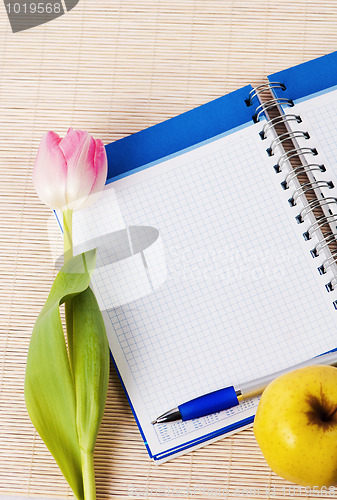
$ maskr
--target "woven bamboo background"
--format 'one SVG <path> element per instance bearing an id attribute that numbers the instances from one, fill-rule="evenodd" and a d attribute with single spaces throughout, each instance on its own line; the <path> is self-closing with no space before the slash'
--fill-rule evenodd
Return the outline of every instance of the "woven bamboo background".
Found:
<path id="1" fill-rule="evenodd" d="M 263 82 L 267 74 L 333 51 L 337 48 L 337 0 L 254 0 L 100 0 L 80 0 L 78 5 L 69 13 L 44 25 L 14 35 L 11 31 L 4 5 L 0 3 L 0 192 L 1 335 L 0 340 L 0 494 L 67 497 L 71 494 L 56 465 L 30 423 L 24 406 L 23 387 L 26 354 L 33 323 L 43 304 L 55 274 L 48 239 L 57 239 L 57 230 L 47 231 L 48 209 L 41 205 L 32 188 L 32 169 L 40 138 L 46 130 L 54 130 L 63 135 L 69 126 L 87 130 L 107 143 L 194 107 L 249 83 L 256 84 Z M 153 498 L 243 498 L 305 498 L 306 494 L 295 489 L 270 471 L 256 444 L 250 429 L 157 467 L 149 459 L 116 374 L 112 372 L 106 410 L 95 453 L 96 474 L 99 498 Z"/>

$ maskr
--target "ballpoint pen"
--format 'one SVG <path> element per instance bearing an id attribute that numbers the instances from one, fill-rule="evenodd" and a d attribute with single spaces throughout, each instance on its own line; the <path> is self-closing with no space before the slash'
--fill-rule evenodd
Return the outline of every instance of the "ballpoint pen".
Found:
<path id="1" fill-rule="evenodd" d="M 288 368 L 252 381 L 242 384 L 238 390 L 231 386 L 206 394 L 184 403 L 173 409 L 168 411 L 154 420 L 151 424 L 156 424 L 170 422 L 180 420 L 184 421 L 208 415 L 237 406 L 242 401 L 260 395 L 269 383 L 276 378 L 283 374 L 296 369 L 316 364 L 337 365 L 337 350 L 326 353 Z"/>

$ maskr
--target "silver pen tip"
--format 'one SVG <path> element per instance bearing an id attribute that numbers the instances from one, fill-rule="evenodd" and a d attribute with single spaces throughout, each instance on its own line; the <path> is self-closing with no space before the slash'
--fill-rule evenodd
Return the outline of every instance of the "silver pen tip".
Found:
<path id="1" fill-rule="evenodd" d="M 158 417 L 153 421 L 150 423 L 155 424 L 164 423 L 174 421 L 182 419 L 181 418 L 180 412 L 178 408 L 175 408 L 171 410 Z"/>

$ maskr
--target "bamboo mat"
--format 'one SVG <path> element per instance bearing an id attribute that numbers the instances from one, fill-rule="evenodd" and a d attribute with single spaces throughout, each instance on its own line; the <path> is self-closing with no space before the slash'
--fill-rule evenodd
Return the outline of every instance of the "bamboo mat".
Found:
<path id="1" fill-rule="evenodd" d="M 0 493 L 20 496 L 67 497 L 71 494 L 56 465 L 30 423 L 24 406 L 23 387 L 26 354 L 32 327 L 47 295 L 55 273 L 48 240 L 57 241 L 58 234 L 55 226 L 48 231 L 49 210 L 41 205 L 32 188 L 32 169 L 40 138 L 47 129 L 63 135 L 69 126 L 87 130 L 107 143 L 194 107 L 249 83 L 258 84 L 265 80 L 267 74 L 336 50 L 337 1 L 287 0 L 170 0 L 80 0 L 77 6 L 67 14 L 44 25 L 16 34 L 12 34 L 3 3 L 0 7 L 0 188 L 1 192 L 0 207 L 1 332 L 0 341 Z M 256 444 L 250 429 L 157 467 L 149 459 L 116 373 L 112 371 L 106 410 L 95 453 L 98 498 L 243 498 L 306 498 L 306 494 L 273 474 L 266 464 Z"/>

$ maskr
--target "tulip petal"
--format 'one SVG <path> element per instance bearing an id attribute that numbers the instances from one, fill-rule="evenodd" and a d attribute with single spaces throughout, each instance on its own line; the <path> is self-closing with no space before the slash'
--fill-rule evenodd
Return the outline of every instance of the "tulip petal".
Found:
<path id="1" fill-rule="evenodd" d="M 58 134 L 51 131 L 45 134 L 41 141 L 35 162 L 33 174 L 33 180 L 34 186 L 41 201 L 53 209 L 62 209 L 66 203 L 66 191 L 67 169 L 67 164 L 62 151 L 59 146 L 61 139 Z"/>
<path id="2" fill-rule="evenodd" d="M 63 153 L 66 161 L 68 163 L 76 164 L 81 153 L 83 146 L 85 142 L 89 136 L 88 132 L 79 130 L 75 130 L 70 127 L 65 137 L 60 142 L 59 146 Z"/>
<path id="3" fill-rule="evenodd" d="M 68 166 L 67 188 L 66 195 L 68 207 L 74 209 L 78 208 L 85 202 L 91 191 L 96 178 L 96 174 L 93 168 L 93 157 L 94 157 L 92 145 L 94 139 L 90 137 L 88 133 L 71 129 L 60 143 L 60 147 L 64 153 Z"/>
<path id="4" fill-rule="evenodd" d="M 97 193 L 103 190 L 104 186 L 106 182 L 107 172 L 107 158 L 105 148 L 102 141 L 98 139 L 99 140 L 95 140 L 96 145 L 94 161 L 95 166 L 96 170 L 96 181 L 91 194 Z"/>
<path id="5" fill-rule="evenodd" d="M 68 207 L 74 209 L 78 208 L 84 204 L 92 192 L 96 192 L 102 190 L 105 183 L 107 170 L 106 159 L 101 150 L 103 146 L 100 140 L 98 143 L 99 148 L 97 152 L 97 141 L 86 132 L 78 130 L 69 129 L 68 133 L 60 143 L 60 147 L 63 152 L 68 165 L 68 173 L 66 194 Z"/>
<path id="6" fill-rule="evenodd" d="M 83 198 L 83 203 L 80 208 L 86 207 L 97 201 L 105 185 L 106 181 L 108 167 L 107 162 L 106 150 L 101 140 L 95 140 L 95 147 L 94 162 L 96 173 L 96 178 L 89 195 L 85 201 Z"/>

